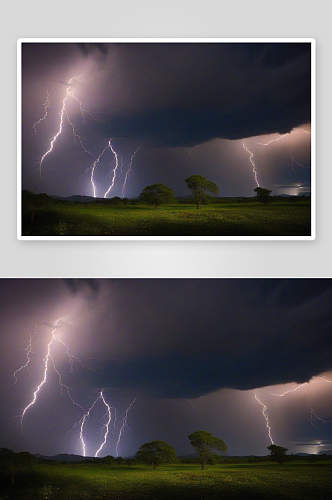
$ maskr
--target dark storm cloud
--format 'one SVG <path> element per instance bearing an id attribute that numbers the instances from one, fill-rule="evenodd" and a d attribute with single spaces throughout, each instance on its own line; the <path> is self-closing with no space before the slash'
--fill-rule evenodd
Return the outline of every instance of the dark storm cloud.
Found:
<path id="1" fill-rule="evenodd" d="M 241 280 L 158 280 L 111 282 L 112 291 L 107 308 L 111 320 L 100 312 L 100 319 L 93 327 L 95 349 L 92 356 L 104 357 L 113 351 L 113 356 L 126 353 L 128 358 L 97 363 L 98 372 L 73 372 L 70 385 L 117 388 L 135 391 L 146 397 L 169 398 L 194 398 L 225 388 L 245 390 L 290 382 L 305 382 L 315 375 L 331 369 L 332 340 L 331 336 L 332 318 L 331 306 L 332 292 L 331 280 Z"/>
<path id="2" fill-rule="evenodd" d="M 88 288 L 92 293 L 93 295 L 97 296 L 100 289 L 100 285 L 97 279 L 84 279 L 80 278 L 82 279 L 62 279 L 65 284 L 69 289 L 72 295 L 77 295 L 79 292 Z"/>
<path id="3" fill-rule="evenodd" d="M 194 398 L 225 388 L 244 390 L 291 382 L 303 382 L 332 368 L 332 307 L 332 281 L 328 279 L 230 279 L 118 280 L 66 279 L 62 280 L 5 280 L 1 282 L 1 294 L 4 311 L 1 317 L 1 329 L 5 343 L 25 348 L 27 341 L 27 323 L 46 324 L 48 329 L 43 334 L 47 339 L 49 327 L 60 317 L 59 332 L 70 347 L 72 354 L 85 359 L 84 363 L 91 371 L 76 363 L 74 371 L 69 373 L 66 360 L 59 360 L 64 383 L 81 390 L 106 388 L 115 392 L 129 392 L 152 398 Z M 12 373 L 18 366 L 5 368 L 6 361 L 0 370 Z M 95 307 L 90 307 L 91 296 Z"/>
<path id="4" fill-rule="evenodd" d="M 118 47 L 116 63 L 130 108 L 124 110 L 132 112 L 122 115 L 107 116 L 107 103 L 104 107 L 105 115 L 101 123 L 91 120 L 81 131 L 86 135 L 136 140 L 150 146 L 189 147 L 217 138 L 238 139 L 266 134 L 291 132 L 292 128 L 310 121 L 310 81 L 311 75 L 310 44 L 269 43 L 265 44 L 219 44 L 124 44 Z M 112 82 L 106 80 L 102 95 L 107 99 L 112 99 Z"/>

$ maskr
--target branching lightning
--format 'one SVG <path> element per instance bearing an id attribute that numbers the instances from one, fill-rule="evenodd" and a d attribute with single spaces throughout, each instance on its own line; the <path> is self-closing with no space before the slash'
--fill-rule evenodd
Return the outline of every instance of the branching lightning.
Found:
<path id="1" fill-rule="evenodd" d="M 119 165 L 119 161 L 118 156 L 119 156 L 114 149 L 111 143 L 111 139 L 109 142 L 109 146 L 114 155 L 115 161 L 115 166 L 113 170 L 113 176 L 112 181 L 109 187 L 105 193 L 104 196 L 104 198 L 106 198 L 109 192 L 110 192 L 114 185 L 117 173 L 117 170 Z"/>
<path id="2" fill-rule="evenodd" d="M 139 145 L 138 147 L 133 154 L 130 159 L 130 161 L 128 165 L 127 170 L 124 181 L 122 189 L 122 197 L 124 197 L 124 192 L 127 180 L 127 179 L 129 175 L 132 170 L 132 166 L 133 160 L 137 152 L 139 151 L 140 147 Z"/>
<path id="3" fill-rule="evenodd" d="M 310 411 L 310 415 L 309 419 L 310 423 L 310 429 L 314 427 L 315 429 L 314 418 L 315 418 L 325 424 L 332 423 L 332 416 L 327 417 L 319 415 L 315 412 L 308 398 L 307 393 L 307 389 L 309 385 L 316 380 L 320 379 L 327 383 L 332 383 L 332 380 L 327 379 L 321 376 L 313 377 L 311 381 L 302 383 L 298 385 L 293 389 L 290 389 L 280 394 L 267 391 L 270 396 L 277 397 L 283 397 L 289 394 L 297 391 L 302 388 L 305 394 L 306 400 Z M 259 400 L 256 393 L 254 395 L 256 400 L 263 408 L 262 413 L 266 421 L 266 425 L 268 429 L 268 434 L 272 444 L 274 444 L 271 435 L 271 429 L 268 416 L 267 410 L 267 406 Z"/>
<path id="4" fill-rule="evenodd" d="M 103 404 L 106 410 L 101 420 L 101 427 L 100 432 L 103 432 L 103 439 L 94 456 L 98 457 L 109 439 L 112 419 L 112 410 L 114 414 L 113 437 L 116 430 L 117 415 L 116 408 L 110 406 L 105 397 L 104 389 L 100 390 L 98 396 L 89 408 L 85 409 L 73 399 L 71 392 L 73 389 L 64 383 L 60 372 L 56 365 L 54 357 L 54 346 L 59 343 L 64 350 L 70 365 L 70 371 L 74 371 L 74 362 L 78 362 L 83 368 L 88 370 L 97 371 L 86 366 L 83 362 L 84 359 L 96 359 L 94 358 L 79 358 L 71 354 L 69 346 L 61 337 L 60 333 L 62 318 L 58 318 L 52 326 L 50 323 L 41 323 L 52 328 L 51 334 L 51 338 L 46 346 L 46 355 L 42 362 L 43 363 L 42 378 L 33 393 L 33 397 L 20 414 L 21 431 L 24 436 L 24 419 L 29 409 L 36 403 L 39 398 L 40 392 L 47 382 L 51 371 L 53 370 L 57 377 L 61 392 L 65 391 L 72 404 L 80 408 L 83 413 L 82 417 L 72 427 L 66 434 L 77 428 L 79 429 L 79 439 L 81 446 L 83 456 L 87 456 L 87 446 L 85 437 L 86 429 L 86 425 L 92 412 L 99 401 Z M 26 360 L 24 364 L 13 372 L 14 381 L 13 385 L 18 382 L 18 374 L 25 370 L 31 379 L 29 367 L 31 360 L 31 355 L 36 347 L 34 339 L 38 337 L 37 332 L 37 323 L 28 325 L 29 339 L 26 349 L 18 349 L 12 346 L 7 346 L 26 353 Z M 137 397 L 137 395 L 125 412 L 121 427 L 115 445 L 117 454 L 119 449 L 120 443 L 125 427 L 129 427 L 127 421 L 129 412 Z"/>
<path id="5" fill-rule="evenodd" d="M 266 426 L 268 430 L 268 434 L 272 445 L 274 442 L 271 435 L 271 429 L 267 412 L 267 408 L 266 405 L 261 402 L 255 392 L 255 398 L 258 403 L 263 407 L 262 412 L 266 422 Z"/>
<path id="6" fill-rule="evenodd" d="M 246 147 L 244 143 L 243 144 L 243 148 L 248 152 L 250 156 L 249 157 L 250 162 L 253 168 L 253 171 L 255 179 L 258 188 L 259 187 L 260 187 L 257 176 L 256 166 L 254 160 L 254 156 L 252 152 Z"/>
<path id="7" fill-rule="evenodd" d="M 289 141 L 290 133 L 286 133 L 281 135 L 277 138 L 271 140 L 266 143 L 256 142 L 256 144 L 263 146 L 267 146 L 271 144 L 272 143 L 277 142 L 284 138 L 286 139 L 286 145 L 292 161 L 291 160 L 291 165 L 290 167 L 292 172 L 295 172 L 294 165 L 295 164 L 302 168 L 306 169 L 310 167 L 304 165 L 296 160 L 291 150 L 289 145 Z M 311 134 L 311 132 L 306 130 L 299 127 L 295 127 L 294 130 L 298 130 L 308 134 Z"/>
<path id="8" fill-rule="evenodd" d="M 128 413 L 135 402 L 137 398 L 137 395 L 134 400 L 131 402 L 129 406 L 125 412 L 125 415 L 123 419 L 122 425 L 120 429 L 119 436 L 116 445 L 116 456 L 118 456 L 118 454 L 121 438 L 125 427 L 128 427 L 127 421 L 128 417 Z"/>
<path id="9" fill-rule="evenodd" d="M 32 401 L 25 407 L 21 415 L 21 430 L 23 435 L 23 421 L 27 411 L 33 406 L 37 399 L 38 394 L 46 382 L 49 369 L 49 363 L 50 361 L 58 377 L 58 381 L 62 392 L 63 388 L 65 388 L 68 396 L 71 401 L 74 405 L 78 406 L 83 409 L 79 404 L 74 401 L 70 393 L 70 389 L 67 385 L 62 382 L 62 379 L 60 374 L 56 367 L 54 360 L 51 354 L 51 347 L 54 342 L 60 342 L 66 348 L 66 352 L 70 362 L 72 369 L 72 358 L 70 355 L 68 346 L 60 339 L 57 333 L 57 329 L 59 328 L 59 321 L 62 319 L 60 318 L 56 320 L 56 321 L 52 331 L 52 336 L 50 341 L 47 345 L 47 352 L 46 356 L 44 360 L 44 374 L 42 380 L 34 392 Z M 26 368 L 30 360 L 29 355 L 31 352 L 31 335 L 30 337 L 30 341 L 28 345 L 27 352 L 28 361 L 25 366 Z"/>
<path id="10" fill-rule="evenodd" d="M 62 102 L 62 106 L 59 113 L 60 119 L 58 130 L 50 141 L 50 146 L 42 156 L 38 162 L 38 167 L 41 179 L 42 177 L 42 166 L 45 159 L 53 150 L 57 140 L 63 131 L 63 127 L 65 118 L 71 127 L 75 143 L 78 141 L 84 152 L 88 154 L 93 158 L 93 162 L 83 173 L 83 175 L 90 171 L 90 181 L 94 197 L 97 198 L 97 189 L 95 181 L 95 173 L 101 159 L 108 148 L 110 148 L 114 156 L 115 166 L 112 170 L 113 175 L 111 183 L 104 195 L 105 199 L 114 186 L 119 165 L 122 171 L 122 156 L 115 151 L 110 138 L 108 144 L 97 157 L 89 150 L 84 145 L 84 138 L 76 132 L 74 124 L 70 118 L 67 106 L 68 100 L 73 99 L 78 105 L 82 118 L 83 125 L 88 114 L 91 118 L 99 123 L 106 123 L 96 119 L 94 115 L 95 113 L 84 108 L 80 99 L 74 93 L 73 87 L 74 85 L 73 81 L 78 77 L 72 77 L 68 83 L 61 81 L 55 82 L 66 86 L 66 93 Z M 37 124 L 44 122 L 48 130 L 48 124 L 46 120 L 48 116 L 48 111 L 51 107 L 51 99 L 54 92 L 54 82 L 48 82 L 46 85 L 46 91 L 47 95 L 45 101 L 42 105 L 44 109 L 44 115 L 32 125 L 34 131 L 33 135 L 37 134 Z M 132 172 L 132 166 L 133 160 L 140 147 L 140 145 L 131 157 L 127 169 L 123 183 L 122 190 L 122 196 L 124 196 L 124 192 L 130 172 Z"/>
<path id="11" fill-rule="evenodd" d="M 95 171 L 98 165 L 100 160 L 104 153 L 110 146 L 111 149 L 111 141 L 109 141 L 107 146 L 104 149 L 97 159 L 96 159 L 90 167 L 91 169 L 91 175 L 90 179 L 93 190 L 93 195 L 96 199 L 96 194 L 97 190 L 94 177 Z"/>
<path id="12" fill-rule="evenodd" d="M 48 115 L 48 110 L 51 106 L 51 102 L 50 100 L 52 95 L 54 91 L 53 86 L 53 82 L 48 82 L 46 85 L 46 91 L 47 95 L 45 103 L 43 104 L 44 110 L 44 116 L 37 121 L 32 125 L 34 132 L 32 135 L 35 135 L 37 132 L 36 126 L 43 121 L 44 121 L 47 131 L 48 129 L 48 124 L 46 120 L 46 119 Z M 48 89 L 49 83 L 51 86 L 51 91 L 49 91 L 49 87 Z"/>
<path id="13" fill-rule="evenodd" d="M 29 365 L 31 360 L 30 355 L 33 351 L 33 339 L 37 336 L 36 334 L 36 330 L 34 335 L 31 334 L 30 326 L 32 326 L 36 327 L 36 325 L 34 324 L 28 326 L 29 336 L 29 341 L 28 346 L 24 349 L 26 352 L 26 363 L 16 370 L 14 371 L 13 376 L 15 380 L 13 384 L 11 385 L 17 384 L 18 380 L 17 376 L 20 371 L 26 369 L 29 375 L 29 378 L 31 378 L 31 374 L 29 369 Z"/>
<path id="14" fill-rule="evenodd" d="M 90 416 L 90 413 L 100 398 L 100 394 L 96 400 L 95 400 L 93 404 L 86 412 L 80 420 L 80 421 L 75 424 L 74 424 L 73 428 L 80 424 L 80 439 L 82 446 L 82 452 L 83 456 L 86 456 L 86 444 L 85 444 L 83 432 L 84 426 L 88 420 Z"/>
<path id="15" fill-rule="evenodd" d="M 105 430 L 104 439 L 98 450 L 96 451 L 95 456 L 96 458 L 106 443 L 109 431 L 109 427 L 111 420 L 111 408 L 105 400 L 103 395 L 103 391 L 101 391 L 100 396 L 100 397 L 102 400 L 107 409 L 105 416 L 107 416 L 107 421 L 105 425 L 104 423 Z"/>

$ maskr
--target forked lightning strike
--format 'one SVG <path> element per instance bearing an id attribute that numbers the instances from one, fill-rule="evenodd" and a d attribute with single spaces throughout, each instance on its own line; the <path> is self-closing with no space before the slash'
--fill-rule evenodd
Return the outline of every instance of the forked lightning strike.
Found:
<path id="1" fill-rule="evenodd" d="M 286 133 L 281 135 L 277 138 L 271 140 L 266 143 L 256 142 L 256 144 L 263 146 L 267 146 L 271 144 L 272 143 L 277 142 L 284 138 L 286 138 L 286 142 L 287 148 L 291 158 L 291 171 L 295 173 L 294 164 L 294 163 L 300 167 L 305 169 L 309 168 L 308 166 L 304 165 L 296 160 L 290 148 L 289 143 L 289 138 L 291 133 Z M 295 127 L 294 130 L 298 130 L 308 134 L 311 134 L 311 132 L 306 130 L 299 127 Z"/>
<path id="2" fill-rule="evenodd" d="M 105 432 L 103 441 L 98 450 L 96 451 L 95 456 L 96 457 L 98 456 L 105 444 L 106 444 L 109 431 L 109 426 L 111 422 L 111 408 L 105 400 L 103 395 L 103 391 L 100 392 L 100 397 L 107 408 L 107 411 L 105 415 L 107 415 L 107 421 L 105 425 L 104 424 L 105 430 Z"/>
<path id="3" fill-rule="evenodd" d="M 105 199 L 113 187 L 114 185 L 117 173 L 117 170 L 119 165 L 119 161 L 118 156 L 119 156 L 114 149 L 111 143 L 111 139 L 109 142 L 109 146 L 111 150 L 114 155 L 115 161 L 115 166 L 113 170 L 113 176 L 112 181 L 109 187 L 105 193 L 104 196 Z"/>
<path id="4" fill-rule="evenodd" d="M 130 161 L 128 165 L 127 170 L 124 181 L 122 189 L 122 197 L 124 197 L 124 192 L 127 180 L 127 179 L 129 175 L 132 170 L 132 166 L 133 160 L 137 152 L 139 151 L 140 147 L 140 145 L 135 151 L 132 156 L 131 155 Z"/>
<path id="5" fill-rule="evenodd" d="M 244 143 L 243 144 L 243 148 L 248 152 L 250 156 L 249 157 L 250 162 L 253 168 L 253 171 L 255 179 L 258 188 L 259 187 L 260 187 L 257 176 L 256 166 L 254 160 L 254 156 L 252 152 L 246 147 Z"/>
<path id="6" fill-rule="evenodd" d="M 288 394 L 292 392 L 296 392 L 298 390 L 302 387 L 307 385 L 309 383 L 305 382 L 297 386 L 296 388 L 288 390 L 281 394 L 273 393 L 269 392 L 270 395 L 278 397 L 283 397 Z"/>
<path id="7" fill-rule="evenodd" d="M 100 160 L 107 149 L 110 147 L 111 141 L 109 141 L 108 145 L 107 145 L 99 156 L 92 164 L 89 168 L 91 168 L 91 175 L 90 179 L 93 190 L 93 194 L 94 198 L 96 198 L 97 190 L 95 183 L 95 179 L 94 178 L 95 172 Z"/>
<path id="8" fill-rule="evenodd" d="M 268 434 L 272 445 L 274 442 L 271 435 L 271 428 L 269 422 L 268 414 L 267 413 L 267 409 L 266 405 L 261 402 L 255 392 L 255 398 L 258 403 L 263 407 L 262 412 L 266 422 L 266 426 L 268 430 Z"/>
<path id="9" fill-rule="evenodd" d="M 116 445 L 116 456 L 118 456 L 118 453 L 121 439 L 124 428 L 129 425 L 127 425 L 128 413 L 135 402 L 137 398 L 137 396 L 136 396 L 127 409 L 125 413 L 125 415 L 123 419 L 122 426 L 120 429 L 119 436 Z"/>
<path id="10" fill-rule="evenodd" d="M 30 326 L 37 326 L 34 324 L 28 326 L 29 336 L 29 341 L 28 346 L 23 350 L 26 351 L 26 363 L 16 370 L 14 371 L 13 376 L 15 380 L 13 384 L 10 385 L 15 385 L 18 381 L 17 375 L 21 370 L 26 369 L 29 375 L 29 378 L 31 378 L 31 374 L 29 369 L 29 365 L 31 360 L 30 355 L 33 351 L 33 339 L 37 336 L 35 331 L 35 335 L 32 335 L 30 330 Z"/>
<path id="11" fill-rule="evenodd" d="M 37 121 L 32 125 L 33 130 L 34 128 L 34 133 L 31 135 L 35 135 L 37 132 L 36 126 L 43 121 L 44 121 L 47 131 L 48 129 L 48 124 L 46 120 L 46 119 L 48 115 L 48 110 L 51 106 L 51 100 L 50 102 L 51 94 L 55 90 L 53 88 L 53 82 L 48 82 L 46 85 L 46 91 L 47 95 L 45 103 L 43 104 L 44 108 L 44 116 Z M 48 88 L 49 84 L 51 84 L 51 93 L 50 92 Z"/>
<path id="12" fill-rule="evenodd" d="M 47 381 L 50 369 L 52 367 L 57 376 L 61 392 L 65 390 L 72 404 L 78 407 L 84 412 L 79 421 L 75 423 L 68 433 L 79 426 L 79 437 L 82 448 L 82 454 L 86 457 L 87 447 L 84 434 L 85 427 L 93 410 L 98 402 L 101 401 L 105 407 L 106 411 L 101 420 L 102 424 L 101 430 L 104 430 L 103 440 L 95 453 L 95 457 L 98 457 L 106 444 L 109 437 L 113 409 L 114 413 L 113 436 L 116 429 L 117 415 L 116 408 L 110 406 L 105 398 L 104 389 L 100 390 L 99 394 L 88 411 L 73 399 L 70 392 L 72 388 L 65 384 L 52 356 L 52 350 L 55 343 L 59 343 L 64 349 L 70 365 L 70 371 L 74 370 L 74 360 L 80 363 L 83 368 L 90 370 L 91 369 L 83 364 L 83 360 L 71 354 L 69 346 L 61 337 L 59 331 L 62 318 L 58 318 L 53 326 L 45 322 L 43 324 L 52 328 L 51 338 L 47 345 L 47 350 L 45 358 L 43 360 L 43 374 L 42 379 L 34 391 L 32 399 L 28 405 L 23 410 L 20 416 L 21 430 L 24 436 L 23 422 L 28 410 L 36 403 L 39 393 Z M 31 360 L 30 356 L 35 346 L 34 339 L 38 337 L 36 328 L 38 324 L 34 323 L 28 326 L 29 336 L 28 346 L 24 349 L 19 349 L 8 345 L 8 347 L 16 349 L 20 351 L 26 351 L 26 361 L 21 367 L 14 371 L 13 376 L 15 381 L 13 385 L 18 382 L 18 375 L 22 370 L 26 370 L 30 376 L 29 364 Z M 116 453 L 118 454 L 121 439 L 125 427 L 128 426 L 127 421 L 129 412 L 137 397 L 137 395 L 127 409 L 124 416 L 116 444 Z M 96 358 L 86 358 L 90 360 Z"/>
<path id="13" fill-rule="evenodd" d="M 49 369 L 49 362 L 51 361 L 53 367 L 58 377 L 59 384 L 62 392 L 63 388 L 65 388 L 68 396 L 73 404 L 80 407 L 83 411 L 83 408 L 79 404 L 74 401 L 70 393 L 70 388 L 62 382 L 61 376 L 55 365 L 54 361 L 51 354 L 51 348 L 53 343 L 57 341 L 61 343 L 66 349 L 66 352 L 70 362 L 72 369 L 72 358 L 69 352 L 68 346 L 61 340 L 56 332 L 59 327 L 59 322 L 61 318 L 59 318 L 55 323 L 52 333 L 51 341 L 47 345 L 47 352 L 46 356 L 44 360 L 44 372 L 43 379 L 37 387 L 33 394 L 33 398 L 31 402 L 25 407 L 21 415 L 21 430 L 23 435 L 23 421 L 27 411 L 33 406 L 37 399 L 38 394 L 46 382 Z M 28 348 L 28 355 L 31 351 L 29 347 L 31 343 L 31 336 Z"/>
<path id="14" fill-rule="evenodd" d="M 71 127 L 75 143 L 78 139 L 80 145 L 85 153 L 89 154 L 94 160 L 92 164 L 88 167 L 82 175 L 91 170 L 90 181 L 95 199 L 97 195 L 97 189 L 95 181 L 95 174 L 100 160 L 107 149 L 110 148 L 114 154 L 115 166 L 112 171 L 113 173 L 112 181 L 104 195 L 105 199 L 114 186 L 119 165 L 119 157 L 121 160 L 121 171 L 122 169 L 122 156 L 116 153 L 111 143 L 111 139 L 109 139 L 108 144 L 103 150 L 97 158 L 85 146 L 83 142 L 84 138 L 77 134 L 75 127 L 69 116 L 67 108 L 67 102 L 69 98 L 74 99 L 78 104 L 82 117 L 83 125 L 85 122 L 85 118 L 87 114 L 94 120 L 100 122 L 94 117 L 94 113 L 83 108 L 82 101 L 73 94 L 73 81 L 78 77 L 72 77 L 68 83 L 60 81 L 56 82 L 66 86 L 66 94 L 62 102 L 62 106 L 59 113 L 60 121 L 58 130 L 52 139 L 49 148 L 42 156 L 38 163 L 39 167 L 40 177 L 42 177 L 42 165 L 45 159 L 53 150 L 56 141 L 63 131 L 64 117 Z M 51 95 L 54 91 L 53 86 L 53 82 L 48 82 L 46 86 L 47 97 L 43 105 L 44 109 L 44 116 L 37 121 L 32 126 L 35 132 L 31 135 L 35 135 L 37 131 L 36 126 L 40 123 L 44 121 L 48 130 L 48 124 L 46 120 L 48 115 L 48 110 L 51 106 Z M 128 178 L 132 169 L 133 160 L 140 147 L 140 145 L 130 159 L 127 169 L 122 188 L 122 195 L 124 198 L 124 192 Z M 48 89 L 51 85 L 51 91 Z"/>
<path id="15" fill-rule="evenodd" d="M 321 416 L 316 413 L 312 407 L 309 401 L 306 390 L 310 383 L 311 383 L 318 379 L 322 380 L 327 383 L 332 383 L 332 380 L 327 379 L 321 376 L 313 377 L 311 381 L 302 383 L 298 385 L 293 389 L 290 389 L 280 394 L 274 393 L 267 391 L 271 396 L 278 397 L 283 397 L 289 394 L 297 391 L 302 388 L 303 388 L 308 406 L 310 411 L 310 415 L 309 419 L 310 423 L 310 430 L 312 427 L 316 427 L 314 423 L 314 418 L 315 418 L 325 424 L 332 423 L 332 416 L 326 417 Z M 267 424 L 268 432 L 271 443 L 274 444 L 272 440 L 271 434 L 271 430 L 268 417 L 267 410 L 267 406 L 259 400 L 255 392 L 255 399 L 263 408 L 262 412 Z"/>

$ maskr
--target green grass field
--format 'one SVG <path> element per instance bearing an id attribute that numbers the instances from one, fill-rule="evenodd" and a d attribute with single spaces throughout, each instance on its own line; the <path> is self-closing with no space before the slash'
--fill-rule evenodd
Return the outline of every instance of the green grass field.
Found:
<path id="1" fill-rule="evenodd" d="M 109 204 L 94 204 L 54 203 L 46 210 L 39 210 L 34 213 L 31 223 L 31 215 L 27 209 L 23 208 L 23 219 L 22 236 L 161 236 L 307 236 L 311 235 L 310 220 L 310 201 L 301 201 L 291 202 L 283 201 L 264 205 L 258 202 L 218 204 L 202 206 L 198 211 L 194 205 L 180 204 L 161 206 L 157 209 L 142 205 L 113 206 Z"/>
<path id="2" fill-rule="evenodd" d="M 274 463 L 210 465 L 207 470 L 201 471 L 199 465 L 185 465 L 163 466 L 154 471 L 151 467 L 139 466 L 72 465 L 38 465 L 32 473 L 17 475 L 14 486 L 2 481 L 0 492 L 0 500 L 18 499 L 23 500 L 93 500 L 102 499 L 123 500 L 127 499 L 148 500 L 224 500 L 240 499 L 271 500 L 275 499 L 324 500 L 331 498 L 332 484 L 332 463 L 330 460 L 324 463 L 295 462 L 279 465 Z"/>

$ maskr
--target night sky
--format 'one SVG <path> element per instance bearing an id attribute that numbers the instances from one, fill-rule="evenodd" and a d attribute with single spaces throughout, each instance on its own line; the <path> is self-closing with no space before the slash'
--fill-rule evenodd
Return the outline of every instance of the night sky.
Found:
<path id="1" fill-rule="evenodd" d="M 46 455 L 61 453 L 82 454 L 79 425 L 73 426 L 98 399 L 83 429 L 87 455 L 93 456 L 103 441 L 106 407 L 99 395 L 102 390 L 106 403 L 117 410 L 117 420 L 113 409 L 108 440 L 99 455 L 132 456 L 143 443 L 160 438 L 174 447 L 179 455 L 194 452 L 186 436 L 197 430 L 204 429 L 223 439 L 228 446 L 230 455 L 267 454 L 270 441 L 262 410 L 266 404 L 273 442 L 293 452 L 317 453 L 332 450 L 332 407 L 331 321 L 332 280 L 328 279 L 110 279 L 101 280 L 82 279 L 1 279 L 0 284 L 1 303 L 0 328 L 0 409 L 0 445 Z M 21 432 L 20 416 L 33 399 L 33 393 L 43 380 L 49 344 L 50 354 L 46 381 L 40 388 L 34 404 L 27 409 L 23 421 L 23 436 Z M 118 447 L 116 447 L 126 410 L 133 401 Z M 70 387 L 69 393 L 76 405 L 71 402 L 65 386 Z M 282 397 L 278 396 L 295 389 Z"/>
<path id="2" fill-rule="evenodd" d="M 23 188 L 58 196 L 93 195 L 92 174 L 96 197 L 138 196 L 145 186 L 155 183 L 164 183 L 174 190 L 175 195 L 189 195 L 184 179 L 193 174 L 203 175 L 218 185 L 221 196 L 253 196 L 256 183 L 249 152 L 244 149 L 243 144 L 253 155 L 259 185 L 272 190 L 273 194 L 304 194 L 310 192 L 311 153 L 311 80 L 310 43 L 111 43 L 107 44 L 71 43 L 22 43 L 22 152 Z M 52 151 L 40 162 L 59 130 L 64 99 L 66 99 L 61 132 L 54 142 Z M 118 158 L 118 163 L 109 145 L 109 141 Z M 100 161 L 93 165 L 106 147 Z M 281 138 L 267 146 L 262 144 Z M 131 156 L 135 155 L 130 168 Z"/>

